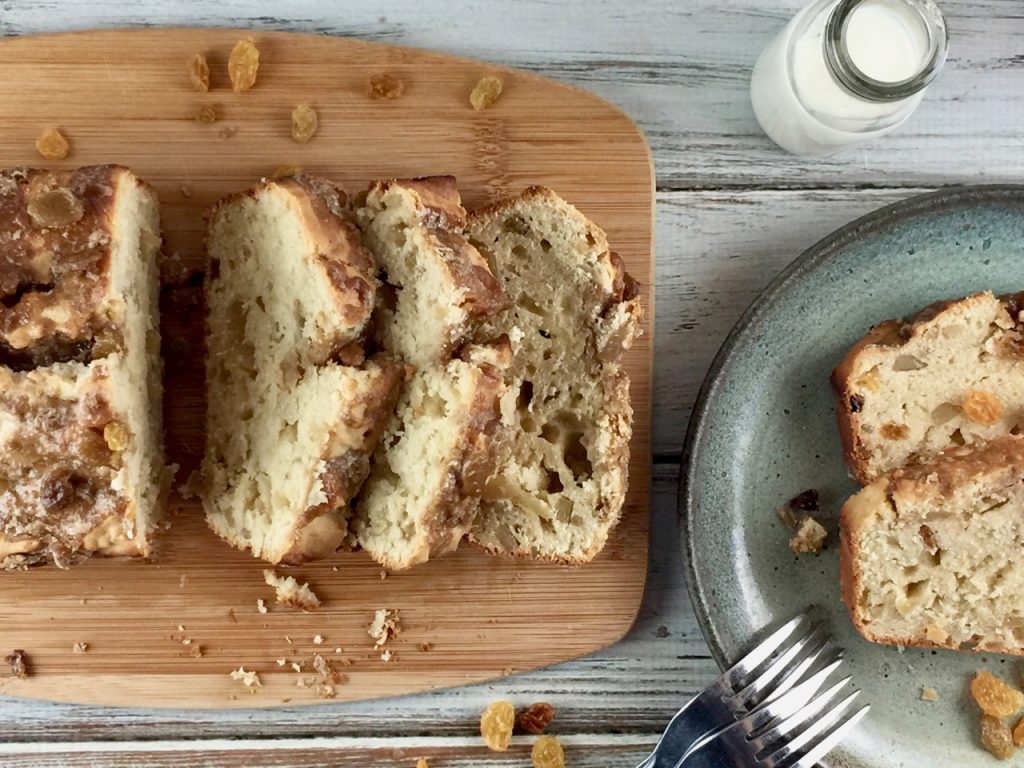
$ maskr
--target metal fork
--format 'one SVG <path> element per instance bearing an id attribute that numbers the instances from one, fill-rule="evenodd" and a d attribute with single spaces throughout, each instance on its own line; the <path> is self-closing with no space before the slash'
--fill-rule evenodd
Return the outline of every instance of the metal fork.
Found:
<path id="1" fill-rule="evenodd" d="M 822 622 L 816 621 L 806 611 L 776 630 L 681 709 L 671 721 L 652 753 L 636 768 L 675 768 L 682 755 L 703 737 L 734 723 L 767 702 L 783 694 L 801 681 L 810 669 L 838 659 L 842 652 L 827 647 L 829 637 Z"/>
<path id="2" fill-rule="evenodd" d="M 706 737 L 696 744 L 675 764 L 674 768 L 720 768 L 727 765 L 740 765 L 752 768 L 813 768 L 871 709 L 866 705 L 853 712 L 852 706 L 861 691 L 855 690 L 836 704 L 829 706 L 851 679 L 846 677 L 817 694 L 828 677 L 839 664 L 837 660 L 773 701 L 716 734 Z"/>

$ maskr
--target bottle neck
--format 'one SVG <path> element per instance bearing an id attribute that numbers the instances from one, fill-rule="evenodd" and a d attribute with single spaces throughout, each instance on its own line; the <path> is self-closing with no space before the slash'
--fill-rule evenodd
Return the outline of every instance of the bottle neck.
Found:
<path id="1" fill-rule="evenodd" d="M 850 22 L 857 10 L 868 1 L 879 5 L 880 0 L 840 0 L 826 22 L 823 39 L 824 55 L 828 69 L 837 83 L 855 96 L 871 102 L 891 102 L 904 100 L 922 91 L 936 76 L 945 62 L 948 46 L 947 30 L 943 16 L 932 0 L 885 0 L 885 4 L 900 12 L 907 24 L 920 26 L 908 32 L 921 42 L 923 48 L 918 68 L 910 75 L 898 80 L 888 81 L 869 76 L 857 63 L 850 49 Z"/>

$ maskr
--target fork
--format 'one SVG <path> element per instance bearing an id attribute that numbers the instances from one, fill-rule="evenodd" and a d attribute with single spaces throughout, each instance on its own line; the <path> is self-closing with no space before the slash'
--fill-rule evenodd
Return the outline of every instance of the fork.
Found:
<path id="1" fill-rule="evenodd" d="M 672 768 L 720 768 L 727 765 L 748 766 L 752 768 L 812 768 L 870 711 L 868 704 L 853 712 L 851 707 L 861 691 L 855 690 L 833 706 L 828 707 L 851 679 L 847 676 L 820 693 L 816 693 L 841 662 L 836 660 L 783 695 L 717 733 L 705 737 L 686 752 Z"/>
<path id="2" fill-rule="evenodd" d="M 827 650 L 828 636 L 821 621 L 814 621 L 806 610 L 772 633 L 680 710 L 671 721 L 653 751 L 637 768 L 675 768 L 681 756 L 693 745 L 704 737 L 736 722 L 767 702 L 785 693 L 802 680 L 806 673 L 818 664 L 836 661 L 842 652 Z M 809 698 L 816 690 L 802 689 Z"/>

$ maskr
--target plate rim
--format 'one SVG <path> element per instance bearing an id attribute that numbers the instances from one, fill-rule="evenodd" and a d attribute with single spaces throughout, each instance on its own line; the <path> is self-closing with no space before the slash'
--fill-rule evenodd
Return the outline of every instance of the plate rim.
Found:
<path id="1" fill-rule="evenodd" d="M 738 345 L 782 295 L 807 275 L 831 259 L 837 252 L 869 234 L 875 233 L 896 221 L 912 218 L 939 209 L 955 209 L 969 203 L 974 205 L 1012 201 L 1024 208 L 1024 184 L 993 184 L 989 185 L 955 185 L 905 198 L 867 213 L 840 227 L 811 245 L 772 278 L 768 284 L 750 303 L 730 330 L 716 353 L 698 392 L 688 423 L 681 454 L 677 499 L 677 512 L 684 573 L 688 594 L 702 634 L 717 665 L 723 670 L 730 661 L 726 656 L 710 610 L 706 592 L 695 567 L 693 527 L 694 500 L 691 491 L 694 484 L 693 474 L 707 430 L 708 414 L 720 388 L 722 372 L 733 359 Z"/>

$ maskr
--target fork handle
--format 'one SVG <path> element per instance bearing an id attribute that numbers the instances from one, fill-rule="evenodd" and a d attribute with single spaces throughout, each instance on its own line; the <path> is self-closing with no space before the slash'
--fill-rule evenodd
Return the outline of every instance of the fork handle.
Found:
<path id="1" fill-rule="evenodd" d="M 692 707 L 688 705 L 680 710 L 666 728 L 652 755 L 653 759 L 637 768 L 676 768 L 692 746 L 708 734 L 721 728 L 722 724 L 716 721 L 698 706 Z M 693 699 L 690 704 L 697 700 Z"/>

